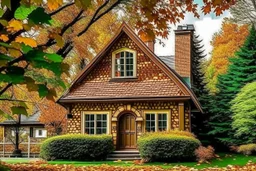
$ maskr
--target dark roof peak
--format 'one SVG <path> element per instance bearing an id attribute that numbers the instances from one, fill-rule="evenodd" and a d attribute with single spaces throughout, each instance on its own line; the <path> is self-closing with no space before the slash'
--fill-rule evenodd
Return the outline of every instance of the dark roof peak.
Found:
<path id="1" fill-rule="evenodd" d="M 176 32 L 177 31 L 194 31 L 195 29 L 193 24 L 185 24 L 183 25 L 178 25 Z"/>

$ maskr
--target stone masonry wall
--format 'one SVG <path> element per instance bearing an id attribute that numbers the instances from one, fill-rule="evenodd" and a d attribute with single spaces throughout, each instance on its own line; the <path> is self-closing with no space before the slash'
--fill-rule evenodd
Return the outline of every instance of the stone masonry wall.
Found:
<path id="1" fill-rule="evenodd" d="M 83 111 L 110 111 L 110 112 L 113 117 L 113 114 L 117 111 L 120 106 L 126 105 L 126 103 L 80 103 L 76 104 L 73 104 L 71 108 L 71 113 L 73 114 L 73 118 L 72 119 L 68 119 L 68 133 L 77 134 L 81 133 L 81 121 L 81 115 Z M 131 108 L 135 108 L 137 110 L 141 113 L 145 110 L 170 110 L 171 116 L 171 129 L 178 129 L 179 127 L 179 120 L 178 103 L 176 102 L 133 102 L 135 103 L 130 103 L 131 107 Z M 185 130 L 190 130 L 189 113 L 189 109 L 187 105 L 185 108 Z"/>

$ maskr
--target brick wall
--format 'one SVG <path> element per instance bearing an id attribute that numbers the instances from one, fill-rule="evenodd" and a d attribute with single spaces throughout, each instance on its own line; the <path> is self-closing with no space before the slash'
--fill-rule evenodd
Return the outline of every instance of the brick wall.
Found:
<path id="1" fill-rule="evenodd" d="M 180 76 L 185 77 L 190 77 L 191 73 L 191 33 L 189 32 L 181 34 L 182 33 L 176 33 L 175 38 L 175 70 Z"/>
<path id="2" fill-rule="evenodd" d="M 71 108 L 72 108 L 71 113 L 73 114 L 73 118 L 72 119 L 68 119 L 68 123 L 67 127 L 68 133 L 77 134 L 81 133 L 81 126 L 82 128 L 81 121 L 81 115 L 83 111 L 110 111 L 111 114 L 113 118 L 113 116 L 120 107 L 127 105 L 126 103 L 76 103 L 78 104 L 73 104 Z M 176 102 L 134 102 L 129 104 L 132 108 L 136 109 L 139 113 L 143 114 L 144 109 L 145 110 L 170 110 L 171 116 L 171 129 L 178 129 L 179 127 L 179 120 L 178 103 Z M 189 108 L 187 104 L 185 107 L 185 130 L 190 130 L 190 123 Z"/>

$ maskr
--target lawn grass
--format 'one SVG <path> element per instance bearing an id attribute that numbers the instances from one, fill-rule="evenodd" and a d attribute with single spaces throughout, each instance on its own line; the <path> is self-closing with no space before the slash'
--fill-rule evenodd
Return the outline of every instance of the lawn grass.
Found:
<path id="1" fill-rule="evenodd" d="M 156 162 L 150 163 L 146 163 L 141 166 L 159 166 L 163 168 L 170 168 L 176 166 L 181 166 L 179 165 L 185 166 L 192 167 L 200 169 L 202 168 L 213 167 L 225 167 L 228 165 L 239 165 L 243 166 L 244 165 L 250 161 L 256 163 L 256 156 L 245 156 L 241 154 L 232 154 L 228 156 L 225 156 L 225 154 L 219 154 L 221 158 L 220 160 L 218 159 L 213 160 L 210 164 L 203 164 L 197 165 L 197 163 L 195 162 L 191 162 L 171 163 Z M 115 166 L 127 167 L 128 166 L 134 166 L 133 162 L 131 161 L 122 161 L 118 162 L 110 161 L 64 161 L 58 160 L 60 161 L 50 161 L 47 163 L 52 164 L 68 164 L 76 166 L 98 166 L 104 164 Z M 10 158 L 12 159 L 7 159 L 1 160 L 8 163 L 27 163 L 30 161 L 27 159 L 16 159 Z M 140 165 L 137 166 L 140 167 Z"/>

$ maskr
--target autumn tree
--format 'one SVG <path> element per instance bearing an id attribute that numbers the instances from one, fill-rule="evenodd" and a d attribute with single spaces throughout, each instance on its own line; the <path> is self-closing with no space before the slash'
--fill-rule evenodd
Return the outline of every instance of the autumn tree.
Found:
<path id="1" fill-rule="evenodd" d="M 121 24 L 121 22 L 118 18 L 118 14 L 114 11 L 110 11 L 93 25 L 91 27 L 88 31 L 79 37 L 76 37 L 73 42 L 73 48 L 67 56 L 64 61 L 71 66 L 73 67 L 69 69 L 70 76 L 69 80 L 65 80 L 65 82 L 72 80 L 74 76 L 76 76 L 79 71 L 85 67 L 89 62 L 106 44 L 110 40 Z M 41 43 L 48 41 L 48 35 L 49 29 L 53 31 L 58 29 L 60 25 L 66 25 L 73 20 L 73 16 L 66 16 L 67 13 L 71 14 L 75 14 L 79 10 L 76 5 L 72 5 L 53 16 L 54 22 L 50 28 L 40 30 L 40 35 L 38 36 L 38 40 Z M 88 21 L 88 17 L 83 17 L 70 29 L 68 33 L 63 35 L 60 39 L 60 41 L 64 42 L 68 41 L 78 33 Z M 84 16 L 89 16 L 93 14 L 96 7 L 92 7 L 92 10 L 88 10 L 84 12 Z"/>
<path id="2" fill-rule="evenodd" d="M 248 26 L 246 25 L 240 25 L 233 23 L 227 22 L 223 22 L 222 25 L 221 31 L 215 34 L 211 43 L 213 47 L 213 50 L 212 50 L 210 62 L 207 68 L 205 78 L 206 76 L 207 88 L 209 89 L 210 93 L 215 94 L 218 90 L 216 87 L 218 75 L 227 73 L 226 72 L 229 64 L 229 58 L 234 56 L 235 52 L 243 45 L 245 39 L 248 34 Z"/>
<path id="3" fill-rule="evenodd" d="M 26 139 L 25 135 L 23 135 L 24 130 L 21 126 L 21 119 L 22 115 L 26 115 L 27 116 L 31 114 L 33 114 L 35 108 L 35 104 L 37 104 L 39 99 L 37 94 L 36 96 L 36 94 L 32 92 L 28 92 L 26 86 L 18 85 L 14 85 L 9 89 L 5 92 L 5 96 L 2 96 L 2 98 L 0 98 L 0 111 L 3 111 L 2 116 L 1 114 L 2 120 L 0 121 L 8 120 L 12 123 L 11 127 L 10 127 L 14 134 L 14 136 L 12 135 L 7 135 L 5 138 L 11 142 L 13 142 L 12 143 L 14 147 L 14 152 L 13 152 L 15 157 L 21 157 L 21 151 L 19 148 L 20 143 L 24 141 Z M 16 104 L 25 107 L 20 109 L 15 107 Z M 9 99 L 5 100 L 6 97 L 12 97 Z M 20 112 L 21 110 L 23 114 L 18 113 Z"/>
<path id="4" fill-rule="evenodd" d="M 49 136 L 58 135 L 65 133 L 67 121 L 66 115 L 67 113 L 66 109 L 53 101 L 44 99 L 40 105 L 39 106 L 40 116 L 39 121 L 42 123 L 44 123 L 47 130 Z"/>

